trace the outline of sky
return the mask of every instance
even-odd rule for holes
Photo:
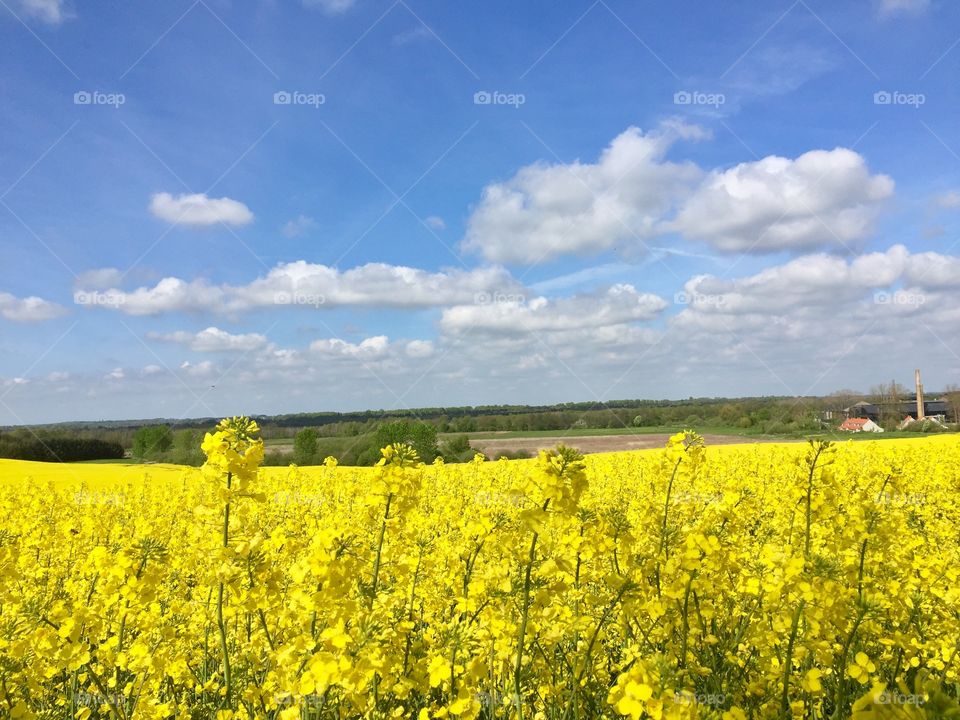
[[[960,148],[960,5],[943,0],[903,0],[637,3],[612,0],[453,3],[428,0],[171,0],[160,3],[69,0],[0,0],[0,424],[140,418],[703,396],[818,395],[895,380],[909,385],[918,367],[929,391],[960,382]]]

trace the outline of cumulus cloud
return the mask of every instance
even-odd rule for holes
[[[613,140],[596,163],[545,164],[537,163],[523,168],[507,181],[488,185],[483,191],[481,202],[469,217],[463,249],[481,254],[488,260],[505,263],[533,263],[563,254],[591,254],[610,249],[623,240],[631,243],[658,235],[660,222],[678,196],[703,174],[693,163],[675,163],[664,160],[665,154],[678,139],[704,139],[708,133],[699,127],[671,121],[646,134],[636,127],[629,128]]]
[[[154,216],[173,224],[200,226],[207,226],[221,223],[239,226],[249,224],[253,219],[253,214],[245,204],[227,197],[219,198],[210,198],[204,193],[174,195],[164,192],[152,195],[149,208]]]
[[[901,279],[910,259],[909,253],[903,245],[897,245],[884,252],[871,253],[848,260],[832,255],[814,254],[800,257],[783,264],[767,268],[754,275],[738,279],[723,279],[708,275],[697,276],[685,283],[684,290],[678,297],[695,312],[738,315],[749,313],[775,314],[791,308],[820,306],[834,307],[847,301],[863,297],[865,291],[889,287]]]
[[[319,356],[344,358],[362,360],[369,360],[381,358],[387,354],[390,349],[390,343],[388,337],[384,335],[367,338],[356,345],[338,338],[328,339],[319,339],[312,342],[309,348],[311,353]]]
[[[953,190],[937,196],[936,201],[938,206],[945,209],[953,209],[960,208],[960,191]]]
[[[772,155],[755,162],[743,163],[727,170],[712,172],[682,206],[671,226],[688,237],[704,240],[720,250],[756,252],[811,248],[826,245],[842,246],[862,241],[871,231],[883,201],[893,194],[893,181],[886,175],[871,175],[863,158],[851,150],[839,148],[830,151],[810,151],[793,160]]]
[[[915,253],[898,244],[882,251],[847,258],[827,253],[810,253],[739,277],[696,276],[679,288],[675,306],[634,286],[618,285],[590,294],[543,298],[487,298],[488,303],[460,303],[441,312],[435,337],[391,339],[383,335],[355,339],[315,338],[300,347],[283,348],[256,340],[256,348],[221,373],[211,361],[194,361],[174,369],[176,377],[160,367],[101,368],[94,374],[72,374],[68,382],[40,373],[25,387],[11,379],[1,380],[18,415],[36,417],[38,407],[59,407],[63,387],[89,390],[75,412],[86,416],[95,396],[112,409],[102,415],[128,416],[131,395],[154,416],[173,416],[196,403],[196,397],[216,379],[217,392],[208,398],[216,407],[202,413],[231,413],[230,399],[243,394],[252,412],[286,412],[316,409],[316,397],[322,391],[325,407],[396,407],[405,401],[419,406],[500,402],[540,402],[601,398],[824,393],[840,387],[862,387],[912,371],[918,361],[931,388],[951,382],[960,367],[951,351],[960,335],[960,312],[955,301],[960,285],[960,256],[932,252]],[[200,333],[185,333],[172,339],[188,347]],[[257,334],[249,328],[233,337]]]
[[[66,17],[66,10],[64,0],[20,0],[19,4],[22,11],[25,15],[29,17],[50,25],[59,25]]]
[[[928,10],[931,4],[929,0],[880,0],[878,10],[881,17],[888,17],[896,15],[916,15],[921,14]]]
[[[141,287],[129,292],[114,288],[100,294],[112,300],[98,305],[133,315],[153,315],[169,312],[236,312],[259,307],[282,307],[300,305],[312,307],[369,306],[407,308],[430,307],[470,302],[480,293],[518,292],[520,284],[501,268],[491,267],[468,270],[444,270],[433,272],[405,266],[371,263],[344,271],[332,267],[301,261],[279,264],[266,274],[245,285],[214,285],[203,279],[185,280],[174,277],[163,278],[154,287]]]
[[[80,288],[95,289],[100,290],[121,284],[125,274],[117,268],[107,267],[104,268],[99,268],[80,273],[75,279],[74,285]]]
[[[216,364],[209,360],[205,360],[198,363],[192,363],[188,361],[184,361],[179,368],[183,373],[189,376],[199,378],[209,378],[215,375],[218,371]]]
[[[246,352],[267,346],[267,339],[263,334],[253,333],[233,334],[212,326],[195,333],[180,331],[168,334],[154,333],[147,333],[150,339],[180,344],[198,352],[227,352],[231,351]]]
[[[301,214],[296,218],[285,223],[281,229],[282,234],[288,238],[293,238],[303,236],[316,228],[317,224],[315,220],[308,216]]]
[[[596,163],[536,164],[524,167],[509,180],[487,186],[469,220],[462,248],[501,263],[534,263],[566,254],[595,254],[615,249],[623,254],[646,250],[651,239],[674,233],[709,243],[719,250],[763,252],[849,246],[867,238],[884,202],[893,194],[893,182],[887,175],[871,174],[863,157],[849,149],[813,150],[794,159],[774,156],[708,172],[691,163],[674,163],[664,157],[678,139],[699,139],[707,136],[701,128],[673,121],[645,134],[633,127],[615,138]]]
[[[31,296],[24,298],[19,298],[7,292],[0,292],[0,316],[13,322],[28,323],[44,321],[63,316],[68,312],[66,308],[54,303],[35,296]]]
[[[442,217],[434,215],[432,215],[425,218],[424,222],[431,228],[435,230],[443,230],[447,227],[446,223]]]
[[[405,347],[405,352],[408,357],[419,359],[431,356],[435,351],[434,343],[432,341],[418,340],[412,340],[407,343]]]
[[[473,305],[461,305],[444,310],[440,323],[441,330],[453,334],[477,330],[513,334],[617,326],[639,321],[651,320],[667,307],[667,302],[658,296],[648,293],[640,293],[631,285],[619,284],[601,293],[554,299],[539,297],[528,300],[522,297]]]
[[[341,14],[352,8],[355,4],[357,0],[302,0],[305,7],[315,7],[320,9],[326,13],[332,15]]]

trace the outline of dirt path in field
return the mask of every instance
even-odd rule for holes
[[[549,436],[530,438],[471,438],[470,443],[489,457],[497,457],[499,453],[510,451],[524,450],[534,454],[541,449],[551,448],[561,443],[578,449],[584,453],[592,453],[663,448],[671,434],[655,434],[588,436],[571,437]],[[708,446],[758,442],[776,442],[771,439],[725,435],[708,434],[703,437]]]

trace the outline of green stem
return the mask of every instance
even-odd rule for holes
[[[225,685],[226,689],[225,701],[228,708],[232,708],[231,685],[232,675],[228,649],[227,637],[223,611],[225,588],[222,579],[218,585],[217,610],[217,619]],[[230,502],[228,498],[224,508],[224,518],[222,534],[222,548],[229,548]],[[232,473],[227,472],[227,489],[230,490],[232,483]]]
[[[525,573],[521,621],[518,634],[517,651],[514,670],[514,684],[519,720],[523,720],[523,706],[521,694],[521,681],[522,661],[526,630],[528,622],[529,611],[532,567],[535,561],[538,538],[538,533],[534,532],[531,542]],[[547,499],[544,503],[542,509],[545,513],[551,500]]]
[[[372,578],[370,595],[368,603],[368,609],[372,609],[378,588],[378,584],[382,558],[382,549],[385,537],[386,526],[389,516],[393,495],[392,493],[387,496],[386,506],[379,533],[377,549],[375,558]]]
[[[792,663],[793,651],[799,625],[800,618],[805,605],[805,600],[801,598],[793,617],[790,636],[788,642],[784,664],[783,687],[781,702],[781,717],[787,720],[791,717],[790,711],[789,692],[789,686],[790,676],[792,669]]]

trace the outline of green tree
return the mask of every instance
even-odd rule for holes
[[[166,425],[152,425],[139,428],[134,434],[133,439],[132,456],[139,459],[152,459],[165,452],[172,446],[173,440],[170,427]]]
[[[430,423],[420,421],[412,422],[402,420],[381,424],[378,428],[375,436],[377,449],[393,444],[403,443],[411,445],[417,452],[423,462],[428,463],[432,462],[438,454],[437,435],[437,428]]]
[[[318,452],[318,432],[315,428],[307,427],[297,432],[294,441],[293,462],[299,465],[307,465],[315,463]]]
[[[475,451],[471,446],[467,435],[456,435],[441,443],[440,450],[440,454],[446,462],[467,462],[473,458]]]

